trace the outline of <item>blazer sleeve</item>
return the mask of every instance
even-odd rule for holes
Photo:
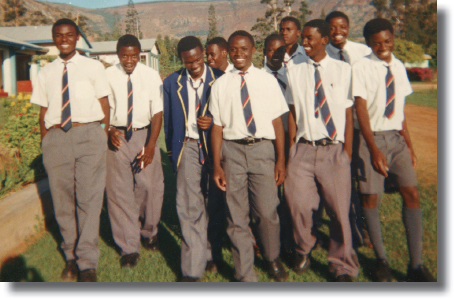
[[[169,80],[164,80],[163,89],[163,106],[164,122],[165,140],[167,149],[167,153],[170,158],[172,155],[172,145],[171,136],[173,135],[173,131],[171,111],[171,104],[170,85]]]

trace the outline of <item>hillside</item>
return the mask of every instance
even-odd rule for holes
[[[149,3],[137,3],[135,7],[139,14],[142,30],[145,38],[155,37],[159,34],[180,37],[187,35],[205,36],[208,31],[208,7],[212,4],[216,7],[217,25],[218,30],[224,37],[228,37],[233,31],[240,29],[250,30],[258,17],[263,17],[267,5],[260,4],[260,0],[227,0],[222,1],[190,2],[178,2],[168,1]],[[27,14],[20,18],[20,25],[32,25],[32,12],[40,12],[47,18],[47,23],[51,23],[69,11],[74,16],[78,14],[87,17],[87,25],[93,30],[87,34],[94,38],[112,30],[115,22],[115,13],[121,17],[120,24],[122,24],[127,10],[127,5],[103,9],[86,9],[70,5],[38,2],[33,0],[24,0]],[[308,0],[309,7],[313,12],[309,19],[319,17],[323,8],[326,14],[333,10],[343,10],[351,19],[351,37],[361,37],[362,27],[367,20],[373,18],[375,10],[370,0]],[[296,11],[299,7],[299,0],[291,8]],[[15,26],[14,20],[2,26]],[[6,0],[0,0],[1,4]]]

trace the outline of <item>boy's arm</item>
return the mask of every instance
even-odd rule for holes
[[[156,143],[159,136],[160,131],[162,123],[162,116],[163,112],[162,111],[153,115],[151,122],[151,132],[148,140],[146,145],[144,149],[144,153],[142,155],[142,151],[136,158],[141,160],[137,163],[142,163],[143,161],[143,168],[146,168],[147,165],[152,163],[154,156]]]
[[[109,131],[108,131],[110,123],[110,107],[109,103],[108,96],[106,96],[98,99],[100,103],[102,110],[104,114],[104,118],[101,120],[101,124],[104,124],[104,130],[108,138],[109,136]]]
[[[354,108],[350,107],[346,109],[346,121],[344,137],[344,152],[345,150],[351,159],[352,153],[353,132],[353,109]]]
[[[365,140],[371,155],[372,164],[375,170],[380,173],[386,177],[388,176],[387,171],[389,170],[387,165],[386,158],[382,152],[378,148],[375,143],[372,131],[370,125],[370,120],[368,111],[367,106],[367,101],[361,97],[355,96],[355,106],[358,120],[361,131],[363,136]]]
[[[48,109],[48,107],[45,107],[41,106],[40,111],[39,117],[39,121],[41,136],[41,141],[43,140],[45,136],[48,132],[48,131],[45,126],[45,123],[44,118],[46,113]]]
[[[276,187],[282,184],[285,178],[285,134],[283,126],[281,117],[278,117],[272,121],[276,137],[274,141],[277,157],[275,165],[275,175]]]
[[[296,121],[296,117],[295,106],[290,104],[289,107],[290,111],[288,115],[288,122],[289,142],[289,148],[290,148],[297,142],[296,137],[297,128]]]
[[[226,191],[226,181],[225,177],[224,172],[221,165],[221,158],[220,156],[221,152],[221,148],[223,136],[223,127],[213,124],[211,131],[211,143],[213,155],[214,170],[213,175],[214,182],[216,183],[217,187],[223,191]]]
[[[404,137],[404,138],[410,153],[410,155],[414,169],[416,166],[416,160],[417,160],[412,144],[410,137],[410,135],[406,121],[406,116],[404,112],[404,120],[402,123],[402,130],[398,132]]]

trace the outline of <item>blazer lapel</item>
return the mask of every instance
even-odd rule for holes
[[[203,94],[202,101],[203,108],[202,115],[206,115],[210,99],[211,92],[211,88],[212,84],[216,81],[212,68],[205,64],[206,69],[207,67],[206,78],[206,84],[204,84]]]
[[[177,94],[184,114],[185,120],[185,127],[187,127],[187,122],[188,104],[188,100],[187,79],[187,73],[185,68],[183,68],[180,73],[176,82],[179,87],[178,86]]]

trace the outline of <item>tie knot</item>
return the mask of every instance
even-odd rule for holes
[[[239,76],[240,74],[243,78],[247,73],[248,72],[239,72]]]
[[[320,65],[320,63],[318,63],[314,62],[313,64],[315,68],[319,67]]]
[[[193,89],[197,90],[201,85],[203,83],[203,79],[202,77],[199,85],[200,86],[195,87],[194,84],[194,82],[192,78],[190,78],[190,80],[189,80],[191,85]]]
[[[278,76],[278,72],[277,71],[273,71],[272,74],[276,76],[277,74]]]

